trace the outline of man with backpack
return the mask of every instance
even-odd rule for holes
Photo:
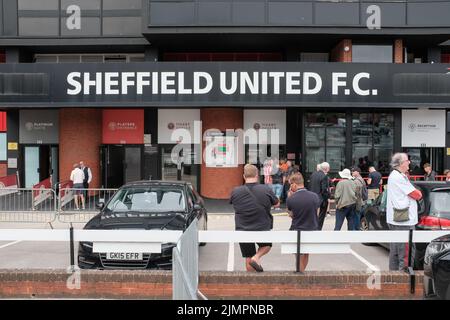
[[[356,194],[357,198],[355,211],[354,224],[354,230],[360,230],[360,223],[363,212],[366,202],[368,198],[368,191],[366,187],[366,184],[364,180],[361,175],[361,169],[355,166],[352,170],[352,175],[354,179],[356,186]]]

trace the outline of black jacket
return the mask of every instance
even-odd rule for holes
[[[329,179],[327,175],[322,171],[316,171],[311,175],[310,179],[310,183],[309,190],[318,194],[321,199],[325,201],[329,199],[330,198],[329,183]]]

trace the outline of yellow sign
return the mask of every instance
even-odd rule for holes
[[[447,148],[447,156],[450,156],[450,148]]]
[[[10,142],[9,144],[8,142],[8,150],[18,150],[18,143],[14,142]]]

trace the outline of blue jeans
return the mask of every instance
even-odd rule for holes
[[[281,184],[272,184],[272,189],[278,199],[280,199],[282,194],[283,189],[283,185]]]
[[[363,207],[358,211],[355,207],[354,224],[354,229],[352,230],[360,230],[361,224],[361,218],[363,214],[364,210],[364,207]]]
[[[336,218],[335,231],[340,231],[342,227],[344,220],[347,219],[348,230],[354,230],[355,210],[355,206],[354,204],[340,209],[336,209]]]

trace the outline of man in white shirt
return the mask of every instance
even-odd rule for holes
[[[84,191],[84,196],[86,200],[88,197],[88,191],[89,185],[92,180],[92,173],[90,168],[86,166],[85,165],[83,161],[80,161],[80,169],[83,171],[84,175],[83,185]]]
[[[387,218],[387,222],[391,230],[412,230],[418,222],[417,201],[422,198],[422,193],[413,186],[406,174],[409,169],[410,162],[406,153],[397,153],[393,155],[391,163],[393,170],[389,175],[387,189],[387,206],[386,210]],[[390,249],[389,266],[390,270],[402,270],[406,267],[404,261],[406,252],[404,243],[390,243]],[[402,209],[406,212],[403,216],[399,213]]]
[[[70,179],[73,183],[74,196],[75,208],[77,210],[79,210],[79,199],[77,198],[80,198],[83,210],[84,208],[85,210],[85,200],[83,195],[83,191],[84,187],[83,182],[85,178],[84,172],[81,170],[78,163],[73,164],[73,169],[70,176]]]

